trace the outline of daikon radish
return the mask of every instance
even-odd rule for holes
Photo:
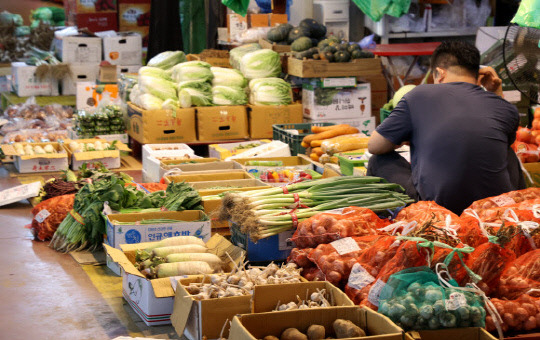
[[[196,261],[202,261],[207,263],[215,270],[220,270],[223,263],[219,257],[214,254],[208,253],[177,253],[175,254],[171,254],[166,257],[166,262],[171,263],[179,262]]]
[[[165,257],[171,254],[186,253],[206,253],[208,249],[204,246],[193,244],[186,244],[188,245],[169,246],[156,248],[152,250],[153,256],[161,257]]]
[[[195,245],[205,246],[205,243],[199,238],[192,236],[177,236],[175,237],[167,238],[159,242],[153,243],[150,247],[146,248],[146,251],[150,251],[156,248],[171,246],[175,246],[190,245],[190,244]]]
[[[159,278],[184,275],[189,275],[210,274],[214,272],[208,263],[201,261],[188,261],[184,262],[165,263],[158,265],[156,268],[157,277]]]

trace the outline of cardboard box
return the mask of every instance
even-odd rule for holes
[[[303,113],[302,104],[297,103],[295,104],[280,106],[261,106],[249,105],[249,122],[250,138],[273,138],[273,133],[272,124],[298,123],[302,123]]]
[[[214,107],[197,107],[197,121],[198,141],[211,141],[235,139],[249,139],[247,111],[245,106],[216,106]]]
[[[103,6],[101,1],[95,0],[65,0],[70,3],[70,9],[78,13],[94,13],[113,12],[117,12],[117,0],[109,0],[105,6]]]
[[[128,103],[128,134],[134,139],[142,144],[157,143],[175,143],[196,141],[195,108],[179,109],[174,112],[171,110],[144,110],[131,103]]]
[[[243,17],[238,14],[227,14],[227,26],[229,41],[234,41],[243,33],[248,30],[248,17]]]
[[[258,240],[257,243],[253,242],[249,236],[249,235],[241,232],[238,226],[233,223],[231,227],[231,242],[245,250],[247,253],[247,260],[251,262],[283,261],[285,261],[294,247],[294,243],[290,240],[293,234],[292,230],[279,233],[280,234]]]
[[[164,166],[162,162],[166,161],[175,162],[184,161],[187,159],[184,157],[176,157],[151,157],[144,159],[143,157],[143,168],[144,172],[143,181],[146,182],[159,182],[161,179],[169,170],[174,169],[174,166],[170,166],[166,165]],[[189,162],[193,162],[196,163],[204,161],[218,161],[215,159],[200,158],[199,156],[189,156]]]
[[[23,62],[15,62],[11,63],[12,70],[11,83],[13,91],[20,97],[35,96],[58,96],[58,82],[50,76],[46,76],[42,79],[40,79],[35,75],[39,67],[27,65]]]
[[[209,157],[213,157],[222,160],[232,156],[240,154],[250,149],[251,148],[262,144],[272,142],[269,140],[259,140],[257,141],[250,141],[233,143],[213,144],[209,144]]]
[[[187,159],[192,160],[201,159],[201,157],[195,155],[193,150],[185,144],[179,143],[173,143],[169,144],[147,144],[142,146],[143,179],[143,181],[155,182],[160,180],[160,162],[163,160],[176,160],[180,159],[183,160]]]
[[[191,283],[209,282],[209,278],[200,276],[199,277],[180,279],[176,291],[174,302],[173,312],[171,316],[171,321],[176,331],[179,335],[191,340],[206,339],[216,339],[220,337],[221,331],[225,324],[231,321],[235,315],[250,312],[250,305],[251,297],[250,295],[211,299],[198,301],[192,298],[185,288]],[[227,337],[229,328],[226,325],[223,336]]]
[[[251,28],[262,27],[269,27],[269,14],[250,14],[249,16],[250,22],[250,26]]]
[[[270,23],[270,27],[274,27],[280,25],[278,24],[283,24],[288,23],[288,18],[287,14],[278,14],[273,13],[269,14]]]
[[[133,73],[137,73],[141,66],[142,65],[101,65],[99,68],[99,76],[98,80],[100,84],[107,83],[116,84],[121,74]]]
[[[92,36],[88,37],[82,36],[68,36],[61,39],[55,39],[54,44],[56,54],[61,61],[65,63],[90,63],[99,64],[102,59],[102,45],[101,38]]]
[[[196,182],[219,181],[231,180],[238,179],[254,179],[254,177],[246,172],[242,170],[220,171],[219,170],[215,171],[192,172],[188,174],[167,176],[165,178],[165,183],[178,182],[186,182],[191,183]]]
[[[138,73],[139,69],[142,67],[141,64],[137,64],[139,65],[118,65],[117,68],[117,74],[118,78],[121,74],[135,73]]]
[[[382,70],[381,58],[354,59],[354,61],[338,63],[331,63],[325,60],[301,60],[293,57],[289,57],[287,63],[288,74],[302,78],[313,78],[336,77],[344,77],[381,74]]]
[[[369,136],[375,130],[376,124],[376,117],[369,116],[367,117],[362,117],[346,119],[327,119],[317,120],[305,119],[304,121],[307,123],[313,123],[328,122],[336,124],[348,124],[359,129],[361,134],[363,133]]]
[[[71,161],[71,169],[76,170],[85,163],[90,163],[86,165],[91,169],[93,166],[92,162],[101,162],[107,169],[121,168],[121,160],[120,156],[122,151],[127,152],[131,151],[126,144],[119,141],[116,142],[116,150],[94,151],[88,151],[84,152],[76,151],[69,145],[72,140],[67,140],[65,147],[67,149],[69,157]],[[80,139],[75,142],[82,143],[95,143],[98,139]],[[105,143],[105,140],[101,141]]]
[[[270,335],[279,336],[285,329],[293,327],[305,332],[310,325],[315,324],[319,324],[324,326],[328,330],[332,330],[332,323],[338,318],[349,320],[366,330],[367,336],[360,338],[348,338],[352,339],[403,340],[403,330],[395,324],[388,318],[366,307],[356,307],[348,306],[346,307],[317,308],[278,312],[272,312],[253,314],[246,314],[235,316],[233,320],[229,336],[230,339],[241,340],[252,340],[261,339],[265,336]]]
[[[142,36],[136,33],[125,33],[112,37],[103,37],[103,50],[104,60],[114,65],[141,65],[142,59]]]
[[[493,336],[483,328],[471,327],[467,328],[459,328],[449,329],[431,330],[419,331],[407,332],[407,336],[411,339],[418,340],[436,340],[449,339],[472,340],[496,340],[497,338]]]
[[[73,14],[69,25],[74,25],[80,28],[85,28],[92,32],[112,31],[111,30],[118,31],[118,20],[117,13],[115,12],[113,13],[93,13]]]
[[[95,109],[102,100],[113,100],[118,98],[118,86],[115,84],[104,84],[98,85],[92,82],[76,82],[77,89],[76,106],[77,110],[84,110]]]
[[[160,180],[167,172],[171,172],[167,175],[173,174],[180,175],[184,173],[194,172],[211,171],[236,170],[243,170],[243,167],[239,164],[233,161],[221,162],[215,158],[214,161],[203,162],[203,160],[208,160],[202,157],[201,162],[196,162],[192,164],[186,163],[181,164],[177,161],[173,160],[162,160],[160,163]]]
[[[192,210],[188,211],[165,211],[149,213],[115,214],[110,214],[106,216],[107,231],[106,244],[115,248],[119,248],[121,244],[131,244],[145,242],[152,242],[175,236],[197,236],[206,242],[210,239],[211,231],[210,222],[207,215],[203,211]],[[157,218],[176,219],[181,220],[182,222],[155,224],[140,224],[136,222],[147,219],[159,219]],[[118,224],[115,222],[134,222],[131,224]]]
[[[255,286],[251,306],[251,313],[262,313],[275,311],[276,307],[280,304],[286,304],[290,302],[298,303],[298,296],[305,300],[305,296],[309,296],[313,293],[326,289],[326,299],[334,306],[356,306],[343,291],[327,281],[314,281],[307,282],[284,284],[275,284],[259,286]]]
[[[135,250],[147,248],[151,243],[132,244],[120,245],[120,249],[113,248],[105,244],[104,247],[106,252],[114,262],[118,263],[122,268],[122,281],[123,295],[126,300],[133,309],[139,315],[146,325],[163,325],[171,323],[170,316],[173,311],[173,305],[175,293],[171,282],[175,280],[170,278],[163,278],[148,280],[140,271],[135,268]],[[220,235],[214,234],[206,244],[210,252],[218,256],[228,263],[228,269],[232,271],[233,265],[228,259],[227,253],[232,257],[235,262],[239,262],[242,255],[242,250],[236,247]]]
[[[118,12],[119,24],[121,30],[128,30],[133,27],[142,26],[148,27],[149,23],[151,6],[151,0],[142,1],[132,0],[127,1],[120,1],[118,8]]]
[[[129,144],[129,138],[126,132],[122,134],[117,134],[99,135],[93,136],[96,138],[103,139],[109,142],[109,143],[115,141],[119,141],[125,144]],[[70,126],[68,129],[68,137],[71,139],[82,139],[82,137],[78,135],[76,131],[74,131]]]
[[[63,78],[61,83],[62,89],[62,95],[76,95],[77,91],[77,82],[95,82],[98,76],[99,66],[98,64],[69,64],[70,74]]]
[[[201,53],[202,54],[188,54],[186,57],[187,61],[203,61],[208,63],[212,66],[217,67],[232,68],[229,57],[209,56],[205,56]],[[203,52],[206,51],[205,49]]]
[[[343,118],[347,119],[371,116],[372,112],[371,107],[371,93],[370,84],[361,83],[355,87],[345,88],[324,88],[319,85],[303,85],[302,94],[302,101],[304,113],[304,117],[314,120],[321,120]]]
[[[16,150],[12,144],[3,144],[1,147],[3,153],[7,156],[13,156],[15,161],[14,164],[19,173],[46,172],[68,170],[68,154],[61,144],[54,142],[48,143],[18,143],[24,146],[28,145],[45,147],[47,145],[52,145],[56,152],[51,154],[29,155],[20,155]]]

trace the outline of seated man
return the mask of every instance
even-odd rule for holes
[[[462,41],[448,41],[441,44],[434,52],[430,61],[435,84],[420,85],[404,96],[386,120],[375,130],[368,143],[369,152],[373,154],[368,166],[368,175],[379,176],[403,186],[411,197],[421,200],[432,200],[452,211],[459,214],[474,201],[525,187],[524,179],[516,156],[510,146],[515,140],[519,117],[516,107],[502,99],[501,81],[492,68],[479,68],[480,53],[474,46]],[[393,150],[405,142],[410,143],[411,164]],[[487,91],[478,85],[483,85]]]

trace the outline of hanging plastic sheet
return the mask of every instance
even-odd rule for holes
[[[205,7],[204,1],[196,0],[180,0],[180,22],[181,22],[184,51],[187,54],[193,53],[197,54],[206,48],[206,30]]]
[[[521,3],[515,16],[511,22],[526,27],[530,27],[540,29],[540,0],[522,0]]]
[[[249,4],[250,0],[222,0],[221,3],[236,13],[241,15],[245,17],[247,15],[247,11]]]
[[[386,14],[391,15],[389,16],[399,17],[408,12],[411,2],[410,0],[353,0],[353,3],[357,5],[366,15],[376,22],[380,20]]]

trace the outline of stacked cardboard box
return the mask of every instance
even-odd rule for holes
[[[119,0],[118,9],[119,32],[138,32],[142,37],[142,43],[144,47],[148,46],[148,39],[150,20],[150,16],[151,0]]]
[[[116,0],[65,0],[64,3],[67,25],[76,26],[80,28],[86,28],[92,32],[98,32],[110,30],[118,31],[117,5]]]

